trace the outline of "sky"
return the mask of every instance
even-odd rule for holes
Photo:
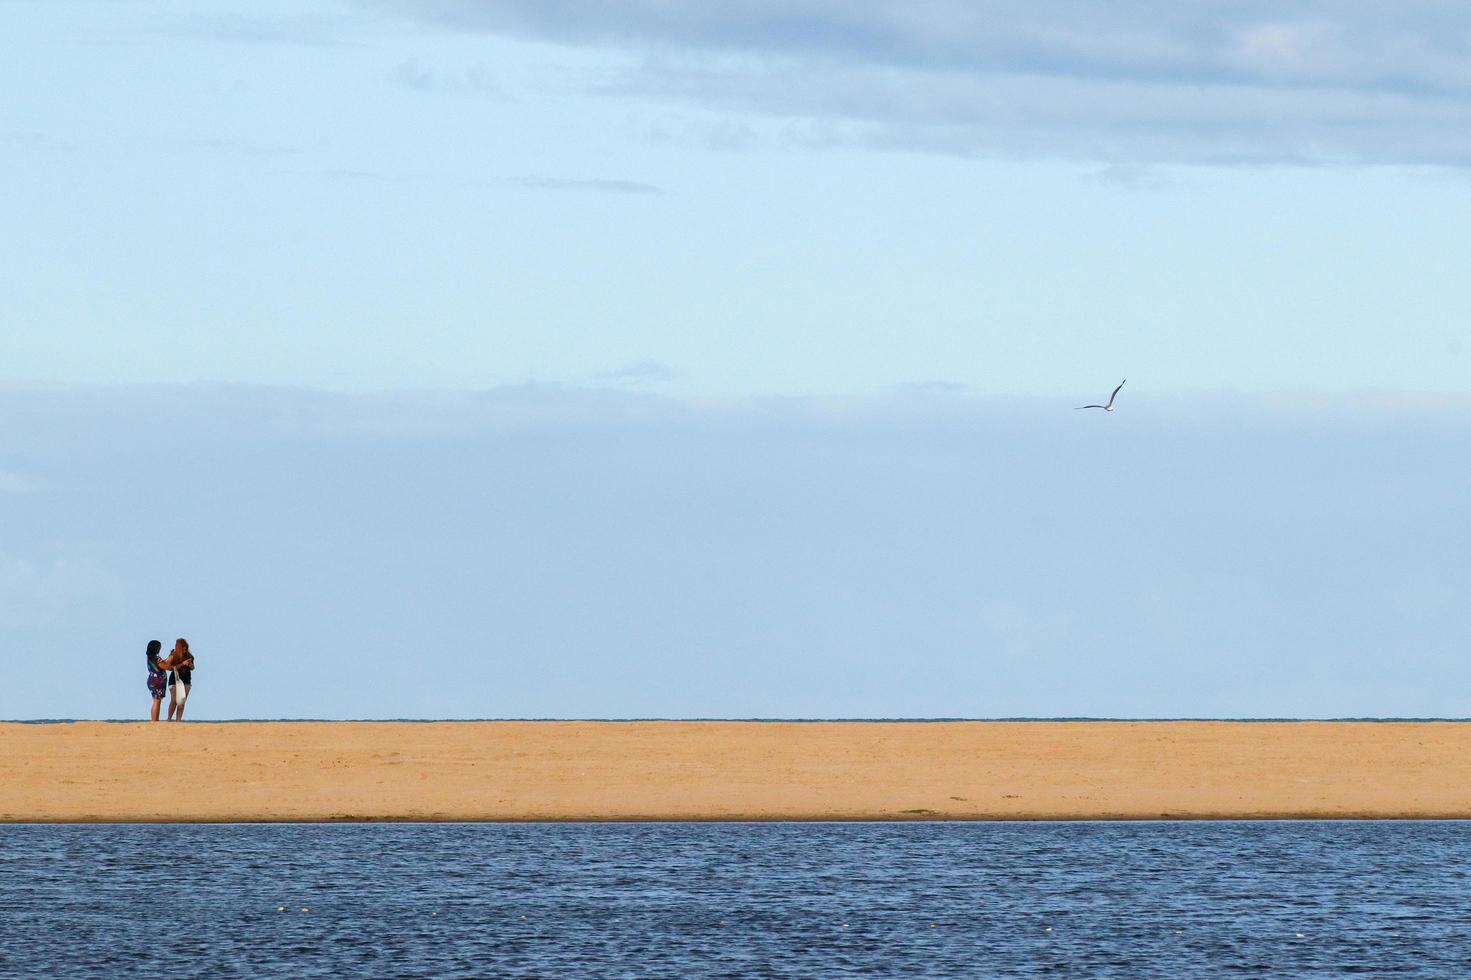
[[[64,663],[61,678],[18,658],[0,695],[0,718],[141,717],[143,643],[188,634],[200,656],[197,717],[403,717],[1466,716],[1466,481],[1471,163],[1471,15],[1442,3],[1145,3],[552,0],[290,2],[0,1],[0,178],[7,189],[0,272],[0,643]],[[1075,413],[1127,377],[1117,413]]]

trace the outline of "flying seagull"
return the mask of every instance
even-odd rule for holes
[[[1079,406],[1074,410],[1091,409],[1102,409],[1108,412],[1112,412],[1114,401],[1119,391],[1125,385],[1127,378],[1113,390],[1107,403],[1103,405],[1095,404],[1091,404],[1083,406]]]

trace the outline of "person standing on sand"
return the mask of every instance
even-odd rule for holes
[[[148,669],[147,685],[152,699],[150,718],[154,723],[159,720],[160,707],[167,685],[167,673],[159,664],[159,654],[161,650],[161,642],[155,639],[147,644],[146,657]]]
[[[160,667],[168,671],[168,683],[170,695],[170,701],[168,709],[168,720],[182,721],[185,705],[192,683],[192,671],[194,667],[194,661],[187,639],[178,638],[171,654],[166,660],[160,662]]]

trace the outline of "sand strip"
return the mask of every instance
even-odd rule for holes
[[[0,724],[0,821],[677,820],[1105,819],[1212,818],[1471,818],[1471,723],[1002,722],[915,723],[557,722],[390,723],[378,722],[123,724],[81,722],[52,725]]]

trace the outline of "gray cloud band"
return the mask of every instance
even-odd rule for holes
[[[638,66],[602,90],[689,101],[722,112],[744,112],[819,123],[816,140],[976,155],[1049,155],[1115,162],[1466,164],[1471,158],[1471,10],[1429,1],[1384,5],[1354,2],[1276,4],[1211,0],[1178,5],[978,0],[791,0],[736,0],[720,4],[640,0],[369,0],[373,4],[455,28],[639,52]]]

